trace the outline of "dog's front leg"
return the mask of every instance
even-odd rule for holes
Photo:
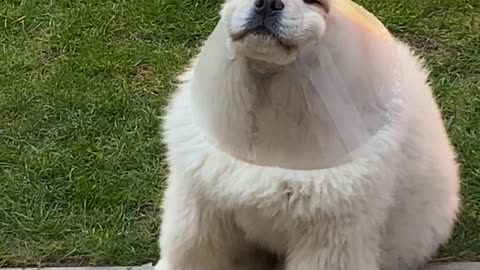
[[[321,228],[310,228],[306,234],[300,236],[293,240],[287,254],[286,270],[379,270],[378,260],[379,254],[379,241],[380,233],[374,229],[366,227],[362,228],[360,224],[350,225],[341,224],[344,222],[336,222],[332,221],[322,225]]]
[[[234,268],[236,252],[243,248],[239,240],[239,234],[233,221],[226,213],[200,195],[193,185],[187,185],[183,179],[171,179],[164,195],[162,222],[160,240],[161,258],[154,270],[230,270]]]

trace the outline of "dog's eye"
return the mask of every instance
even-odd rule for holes
[[[309,5],[317,5],[323,8],[327,11],[328,11],[328,6],[325,0],[303,0],[304,2],[305,3]]]

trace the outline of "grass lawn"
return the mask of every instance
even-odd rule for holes
[[[6,0],[0,2],[0,266],[54,265],[63,264],[117,264],[126,265],[152,262],[157,258],[158,208],[166,170],[162,157],[163,150],[158,133],[162,108],[174,87],[173,78],[188,62],[216,22],[220,0]],[[440,260],[480,260],[480,0],[363,0],[359,2],[378,15],[391,31],[414,46],[432,69],[432,84],[445,116],[449,132],[458,150],[462,168],[464,207],[460,223],[451,242],[440,254]]]

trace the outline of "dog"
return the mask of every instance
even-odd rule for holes
[[[449,237],[456,221],[460,205],[458,167],[455,153],[444,126],[441,114],[427,82],[428,73],[409,47],[391,35],[381,22],[361,7],[348,0],[225,0],[218,23],[187,71],[179,77],[179,86],[167,108],[162,129],[170,171],[164,197],[160,240],[161,258],[155,266],[156,270],[412,270],[424,266]]]

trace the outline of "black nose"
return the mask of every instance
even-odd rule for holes
[[[272,16],[278,13],[282,10],[283,10],[285,6],[281,0],[255,0],[255,9],[256,13],[265,17]]]

